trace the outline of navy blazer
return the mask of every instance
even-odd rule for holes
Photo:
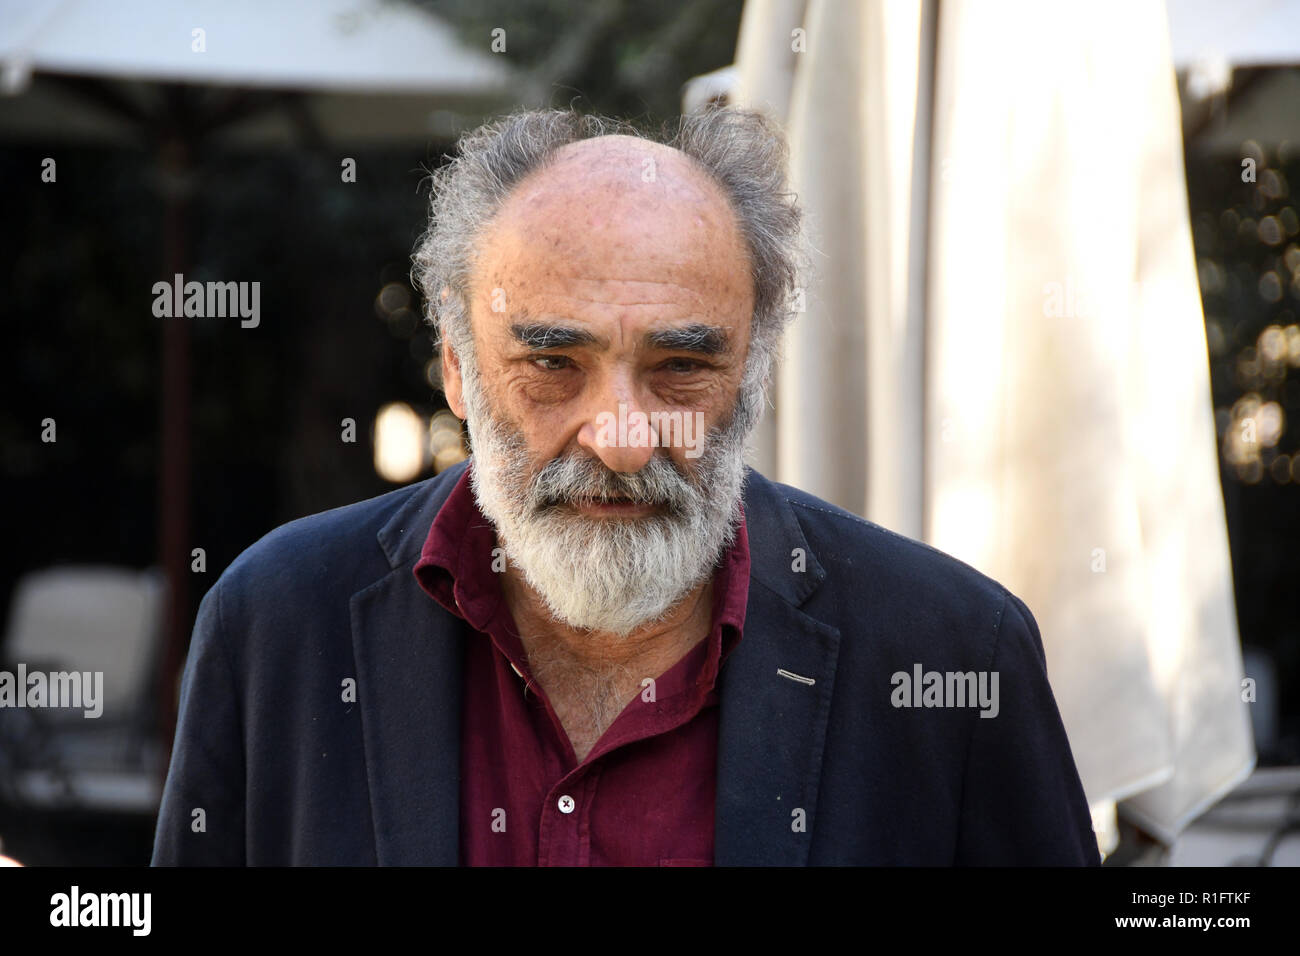
[[[715,831],[716,865],[1074,865],[1100,862],[1087,804],[1048,679],[1040,634],[1027,607],[1002,586],[951,557],[749,470],[744,499],[752,565],[744,635],[721,669]],[[431,523],[466,464],[420,483],[282,526],[239,555],[202,600],[183,679],[178,727],[156,831],[154,865],[457,865],[458,857],[462,647],[471,630],[422,591],[412,573]],[[998,672],[998,716],[981,718],[978,706],[906,707],[891,675],[914,672]]]

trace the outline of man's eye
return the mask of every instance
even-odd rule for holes
[[[571,363],[567,356],[559,355],[543,355],[532,359],[533,363],[539,368],[546,371],[558,371],[568,367]]]
[[[669,360],[662,365],[664,369],[671,372],[684,373],[690,373],[695,372],[704,367],[703,363],[690,359],[679,358]]]

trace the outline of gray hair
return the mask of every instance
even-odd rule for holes
[[[465,134],[458,143],[458,155],[430,174],[429,225],[413,252],[412,278],[425,297],[426,321],[435,328],[440,341],[447,341],[463,362],[475,360],[469,317],[470,283],[478,241],[513,188],[528,175],[544,167],[563,145],[606,135],[631,135],[673,147],[691,158],[720,185],[730,201],[749,252],[755,301],[751,327],[751,342],[739,410],[746,426],[758,419],[775,352],[792,314],[789,302],[807,263],[799,207],[786,179],[788,152],[782,132],[760,112],[727,107],[716,107],[681,117],[675,130],[667,127],[655,138],[622,120],[564,110],[527,110],[513,113]]]

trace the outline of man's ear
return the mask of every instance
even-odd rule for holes
[[[459,359],[449,342],[445,338],[442,343],[441,360],[443,390],[449,407],[458,418],[465,420],[466,414],[462,388],[463,387]]]

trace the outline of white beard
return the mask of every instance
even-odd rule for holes
[[[734,543],[745,476],[743,449],[754,416],[735,413],[726,428],[711,430],[689,479],[669,459],[656,453],[644,468],[633,474],[613,472],[596,458],[578,454],[552,460],[534,476],[523,434],[511,424],[492,418],[471,362],[461,361],[464,395],[473,451],[471,482],[480,511],[493,522],[508,561],[517,567],[556,620],[571,627],[626,636],[638,628],[660,620],[711,574],[720,556]],[[573,500],[585,497],[627,498],[659,504],[658,514],[631,518],[590,518],[571,508]]]

